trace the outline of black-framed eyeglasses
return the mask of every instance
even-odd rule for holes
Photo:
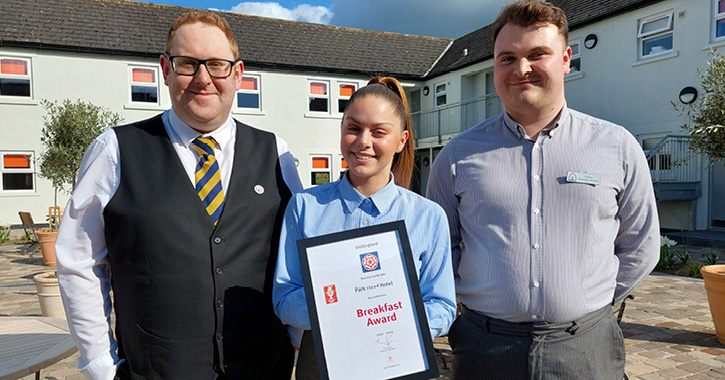
[[[170,60],[172,68],[176,74],[186,76],[195,76],[201,64],[205,66],[210,76],[216,78],[226,78],[230,76],[236,63],[239,59],[234,61],[223,59],[213,59],[201,60],[196,58],[185,56],[171,56],[167,53],[163,54]]]

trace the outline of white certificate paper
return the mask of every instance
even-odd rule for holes
[[[318,361],[323,379],[424,379],[438,376],[438,369],[434,358],[431,339],[421,297],[404,222],[401,221],[299,241],[300,254]]]

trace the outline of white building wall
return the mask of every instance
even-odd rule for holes
[[[159,105],[130,104],[130,65],[158,67],[158,59],[151,59],[46,51],[42,50],[1,48],[0,56],[14,56],[31,59],[32,85],[32,100],[19,100],[0,97],[0,152],[31,152],[36,162],[42,151],[40,136],[45,111],[39,102],[43,99],[62,101],[67,98],[72,100],[81,99],[120,113],[126,124],[151,117],[171,107],[170,99],[159,68],[157,80],[159,84]],[[261,111],[249,112],[234,108],[231,116],[245,123],[277,134],[288,142],[291,152],[299,162],[298,171],[304,187],[310,187],[310,155],[325,155],[331,158],[331,179],[336,179],[340,172],[339,143],[341,114],[337,110],[337,82],[354,83],[361,87],[369,78],[336,76],[263,70],[248,67],[246,73],[260,75]],[[40,177],[36,164],[35,175],[35,190],[27,192],[0,191],[0,223],[19,224],[18,211],[30,211],[36,223],[45,223],[48,209],[53,203],[53,190],[49,181]],[[308,103],[309,79],[322,80],[329,82],[330,113],[326,115],[307,112]],[[69,195],[60,192],[59,205],[65,205]]]
[[[679,93],[684,87],[693,86],[701,93],[700,80],[696,74],[697,69],[705,69],[711,48],[722,53],[725,40],[713,41],[713,0],[670,0],[646,7],[578,29],[569,31],[569,42],[579,41],[582,64],[582,72],[566,79],[566,98],[569,107],[624,126],[639,140],[651,137],[663,137],[668,134],[682,134],[681,126],[688,121],[674,109],[671,102],[678,102]],[[638,58],[639,41],[637,36],[640,19],[668,12],[673,12],[673,52],[647,59]],[[705,229],[709,226],[710,186],[708,168],[702,165],[702,195],[695,203],[694,210],[685,211],[681,201],[660,204],[663,227]],[[493,70],[493,60],[488,60],[427,81],[421,85],[431,87],[431,94],[422,102],[423,112],[434,110],[433,91],[435,84],[444,81],[451,84],[450,105],[473,93],[480,97],[480,73]],[[586,49],[583,42],[588,34],[595,34],[599,39],[594,49]],[[461,78],[470,75],[476,75],[473,81],[459,89]],[[445,144],[448,139],[443,138],[441,142],[430,141],[420,148],[427,148]]]
[[[566,81],[567,100],[570,107],[622,125],[641,141],[646,138],[663,137],[668,134],[682,134],[681,126],[689,121],[673,108],[672,102],[679,103],[679,91],[688,86],[694,86],[701,94],[700,80],[696,74],[698,69],[706,69],[711,49],[722,52],[724,41],[713,42],[712,23],[713,25],[712,0],[689,1],[671,0],[650,6],[570,32],[570,41],[581,40],[582,75]],[[664,202],[660,204],[661,223],[664,228],[687,229],[705,229],[709,227],[710,187],[708,169],[704,164],[702,168],[702,196],[694,202],[694,208],[688,201]],[[651,16],[673,13],[673,47],[672,52],[650,58],[638,58],[639,42],[637,36],[640,21]],[[596,34],[599,40],[593,49],[584,49],[583,42],[588,34]]]

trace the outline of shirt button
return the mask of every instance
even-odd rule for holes
[[[217,306],[220,308],[224,307],[223,306],[223,301],[219,299],[218,301],[217,299]]]
[[[538,181],[540,178],[540,176],[539,175],[535,175],[534,178],[534,180]]]
[[[215,271],[217,275],[221,275],[223,272],[221,268],[216,268]]]
[[[533,148],[535,149],[539,149],[540,147],[541,146],[537,143],[535,144],[534,144]]]
[[[533,245],[534,250],[535,249],[539,249],[540,247],[541,246],[537,243]]]
[[[365,220],[363,221],[362,222],[363,225],[368,225],[368,221]]]
[[[537,315],[533,315],[531,316],[532,320],[535,320],[539,317]]]
[[[222,239],[218,237],[215,237],[214,239],[214,243],[218,244],[221,243]]]
[[[533,214],[537,214],[541,211],[540,210],[539,208],[535,208],[533,212],[535,213]]]
[[[539,285],[540,285],[538,281],[534,281],[533,284],[534,287],[539,287]]]
[[[223,339],[223,335],[220,331],[218,334],[217,332],[217,339],[221,340]]]

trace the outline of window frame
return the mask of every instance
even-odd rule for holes
[[[0,194],[6,195],[19,194],[28,194],[35,193],[37,189],[37,176],[35,170],[35,153],[32,151],[0,151]],[[32,184],[30,189],[5,189],[4,176],[6,174],[30,174],[31,176]],[[5,156],[11,156],[13,155],[23,155],[28,156],[29,164],[29,168],[5,168]]]
[[[434,103],[435,107],[442,107],[448,105],[447,98],[447,89],[448,83],[446,82],[441,82],[434,84]],[[443,104],[439,104],[439,97],[444,97],[444,102]],[[443,90],[439,92],[439,87],[440,87],[443,86]]]
[[[341,177],[349,170],[349,166],[346,162],[342,154],[339,154],[339,162],[340,166],[339,171],[339,178],[343,178]]]
[[[310,160],[309,159],[310,167],[310,185],[314,187],[328,183],[333,181],[332,176],[332,155],[326,154],[309,154]],[[326,182],[318,183],[315,181],[313,179],[316,173],[327,173],[328,177],[328,181]],[[314,161],[319,158],[323,158],[327,160],[327,168],[315,168]]]
[[[26,65],[27,74],[21,75],[23,74],[2,73],[1,68],[0,70],[0,78],[28,80],[29,94],[28,96],[9,95],[4,95],[0,92],[0,99],[7,100],[33,100],[34,98],[33,84],[32,65],[32,60],[30,57],[20,56],[4,55],[0,55],[0,67],[2,60],[15,60],[24,61]]]
[[[674,51],[674,12],[672,11],[665,12],[643,18],[638,20],[637,45],[637,54],[639,59],[649,59],[649,58],[668,54]],[[651,41],[657,39],[669,36],[672,42],[672,48],[654,52],[644,53],[644,45],[647,41]],[[643,30],[647,24],[667,18],[666,26],[661,28],[645,32]]]
[[[311,114],[318,115],[330,115],[331,111],[330,80],[308,79],[307,84],[308,93],[307,112]],[[311,107],[313,99],[326,99],[326,105],[327,111],[322,111],[312,110]],[[326,87],[326,94],[323,95],[319,94],[313,94],[312,89],[312,83],[324,84]]]
[[[262,77],[260,74],[250,74],[244,73],[242,77],[245,78],[252,78],[256,79],[257,86],[257,90],[240,89],[236,91],[234,103],[235,111],[241,113],[261,113],[263,108],[262,107],[262,85],[261,81]],[[238,94],[251,94],[257,96],[258,108],[244,107],[240,107]]]
[[[346,102],[346,106],[350,99],[352,94],[349,96],[345,96],[341,95],[341,91],[343,86],[354,86],[353,93],[357,91],[359,87],[358,83],[354,82],[338,81],[337,84],[337,113],[341,114],[344,113],[344,109],[341,109],[340,105],[340,101],[344,100],[348,102]]]
[[[725,6],[725,0],[718,0],[714,0],[712,4],[712,14],[713,28],[712,35],[714,41],[721,41],[725,40],[725,26],[723,28],[723,34],[719,36],[717,35],[718,31],[718,22],[722,22],[725,24],[725,9],[720,13],[719,8],[720,1],[722,1]]]
[[[161,95],[160,80],[159,76],[161,71],[158,65],[128,64],[129,82],[129,95],[128,100],[130,105],[137,106],[157,107],[161,105]],[[156,88],[156,102],[140,101],[133,100],[134,87]],[[134,81],[134,69],[151,70],[154,72],[154,82],[140,82]]]
[[[576,39],[569,42],[568,47],[572,49],[572,54],[570,60],[570,70],[573,63],[577,59],[579,63],[579,70],[575,71],[571,70],[570,73],[565,76],[566,79],[570,79],[577,78],[583,76],[581,50],[583,46],[580,39]],[[578,52],[574,53],[573,45],[577,47],[577,51]]]

